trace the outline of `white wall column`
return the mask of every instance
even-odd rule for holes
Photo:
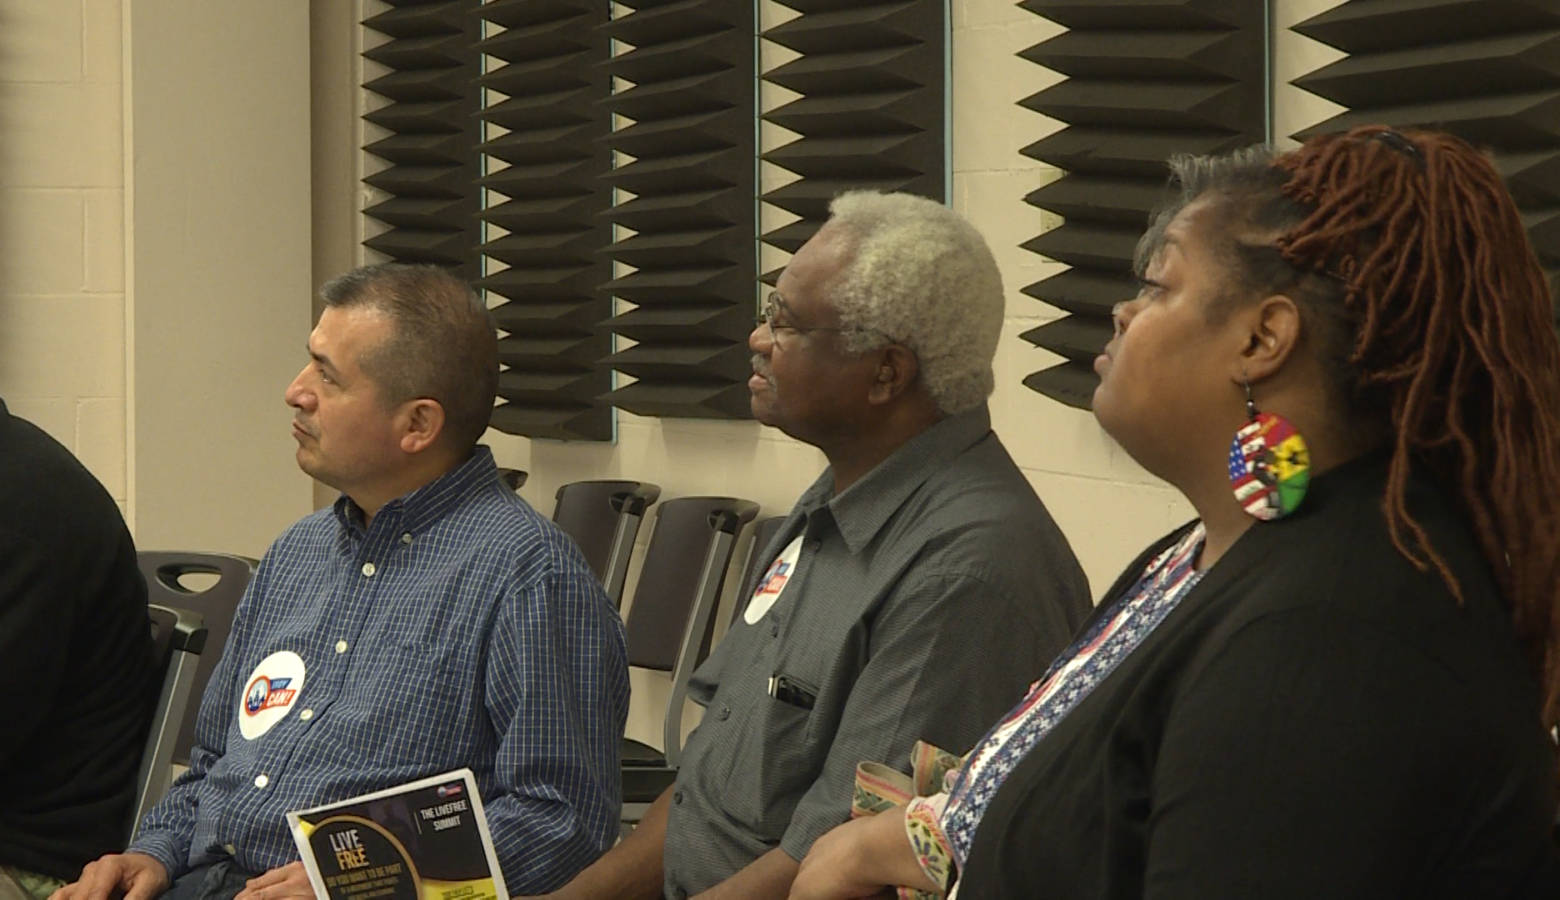
[[[124,13],[126,272],[130,511],[138,545],[145,548],[211,549],[258,556],[284,527],[313,508],[310,480],[297,469],[282,391],[306,358],[303,350],[311,320],[310,27],[308,0],[127,0]]]

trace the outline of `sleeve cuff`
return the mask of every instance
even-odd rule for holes
[[[906,806],[904,819],[906,834],[913,853],[922,870],[933,883],[939,885],[945,893],[951,888],[956,868],[950,844],[939,823],[949,795],[940,793],[932,796],[912,798]]]
[[[166,870],[170,883],[186,872],[185,858],[187,854],[182,855],[176,852],[174,838],[170,835],[165,833],[138,836],[124,852],[144,854],[158,861]]]

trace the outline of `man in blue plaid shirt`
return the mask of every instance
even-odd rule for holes
[[[498,367],[495,333],[487,310],[464,282],[437,267],[390,264],[353,271],[321,289],[326,307],[308,342],[310,361],[286,390],[300,468],[343,493],[339,500],[289,528],[268,551],[238,609],[229,641],[201,702],[190,768],[144,820],[129,850],[91,863],[53,900],[105,900],[119,890],[130,900],[157,896],[259,900],[314,896],[283,819],[286,813],[465,766],[474,770],[507,886],[515,895],[554,889],[606,850],[615,838],[620,806],[619,749],[629,696],[622,622],[573,544],[500,482],[489,449],[478,445],[495,398]]]

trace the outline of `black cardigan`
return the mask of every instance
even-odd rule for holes
[[[122,847],[146,733],[157,691],[145,589],[130,536],[113,499],[71,453],[34,425],[10,415],[0,401],[0,647],[0,684],[7,706],[0,732],[0,863],[72,880],[87,861]]]
[[[1495,584],[1462,517],[1431,486],[1413,482],[1409,506],[1458,577],[1466,602],[1462,609],[1436,574],[1418,572],[1390,543],[1382,510],[1386,465],[1377,455],[1316,478],[1301,510],[1289,519],[1252,526],[1130,657],[1026,756],[990,802],[960,877],[960,898],[1156,898],[1418,898],[1555,897],[1549,830],[1554,817],[1553,750],[1540,724],[1537,684],[1516,645]],[[1131,586],[1151,556],[1185,533],[1183,528],[1144,552],[1113,586],[1097,615]]]

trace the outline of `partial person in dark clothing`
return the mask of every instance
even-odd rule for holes
[[[969,754],[942,794],[837,829],[817,842],[794,885],[793,898],[857,897],[899,884],[971,897],[1148,898],[1556,898],[1554,725],[1560,718],[1560,360],[1547,285],[1514,203],[1489,159],[1452,135],[1372,126],[1314,139],[1283,155],[1260,147],[1226,156],[1172,159],[1181,197],[1153,221],[1138,250],[1139,295],[1115,309],[1116,333],[1096,362],[1095,416],[1136,460],[1181,491],[1199,515],[1130,565],[1068,649]]]
[[[146,590],[129,532],[112,497],[70,451],[33,424],[12,415],[0,401],[0,547],[0,690],[7,707],[0,743],[0,882],[8,878],[31,893],[44,895],[98,855],[122,848],[156,689]]]

